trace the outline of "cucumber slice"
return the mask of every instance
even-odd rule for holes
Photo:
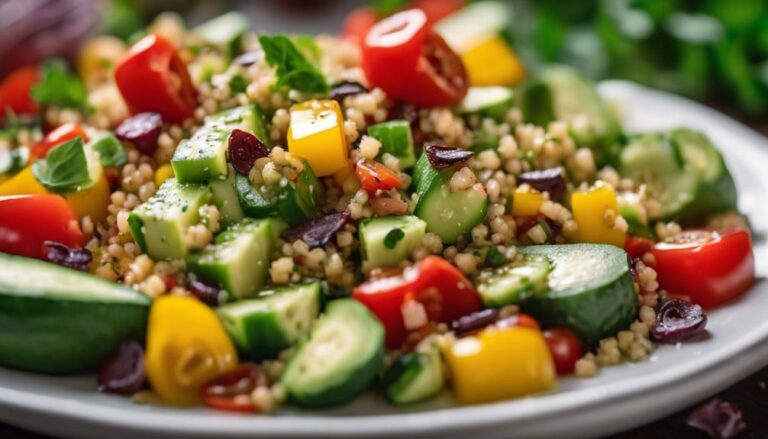
[[[649,239],[656,240],[655,234],[649,225],[644,211],[641,211],[637,203],[637,195],[633,193],[624,193],[618,199],[618,206],[619,214],[624,218],[628,225],[627,233],[633,236],[637,236]]]
[[[216,205],[220,213],[220,221],[226,227],[239,221],[245,216],[240,205],[237,194],[234,186],[236,173],[230,165],[226,179],[217,179],[207,182],[211,192],[211,202]]]
[[[415,216],[389,216],[367,219],[361,222],[359,232],[362,253],[371,268],[397,265],[408,258],[413,250],[421,244],[426,230],[426,223]]]
[[[478,286],[478,291],[486,307],[500,307],[512,304],[517,304],[534,295],[545,292],[548,288],[548,275],[551,270],[551,266],[547,258],[541,255],[520,255],[515,261],[494,271],[489,277],[483,279]]]
[[[205,41],[210,44],[227,48],[230,56],[232,56],[240,52],[240,46],[243,34],[249,29],[249,20],[245,15],[237,11],[231,11],[212,19],[196,27],[192,32],[198,35]]]
[[[443,371],[443,361],[438,349],[434,348],[426,352],[414,352],[403,355],[397,358],[384,374],[383,379],[384,389],[386,397],[395,404],[408,404],[426,400],[437,395],[443,390],[445,379]]]
[[[215,239],[214,243],[209,245],[200,252],[192,254],[187,257],[187,264],[188,270],[208,280],[215,282],[235,298],[241,298],[253,295],[265,285],[271,260],[271,256],[276,247],[276,237],[270,220],[258,220],[245,219],[219,234]]]
[[[544,326],[565,326],[571,329],[587,344],[594,345],[604,338],[615,335],[619,331],[628,327],[636,315],[637,297],[629,269],[627,253],[616,246],[601,244],[572,244],[570,245],[555,245],[520,247],[519,252],[525,255],[545,256],[552,266],[548,279],[549,290],[541,294],[535,295],[522,304],[523,310],[533,316]]]
[[[490,86],[488,87],[470,87],[465,97],[456,110],[459,114],[466,115],[470,115],[474,114],[483,117],[489,117],[497,121],[502,121],[505,117],[510,108],[514,107],[514,98],[512,89],[506,87],[496,86]]]
[[[352,299],[337,299],[328,305],[325,315],[318,320],[311,333],[309,340],[300,346],[294,356],[289,360],[282,378],[282,382],[290,399],[301,406],[310,407],[323,407],[341,404],[352,399],[368,387],[376,377],[382,367],[384,358],[384,329],[381,323],[364,305]]]
[[[143,342],[150,301],[148,297],[130,288],[105,281],[92,275],[36,260],[8,255],[0,254],[0,352],[0,364],[28,371],[57,374],[83,372],[94,369],[124,341],[131,339]]]
[[[377,158],[381,158],[384,153],[388,153],[399,159],[400,169],[405,170],[413,167],[416,161],[413,138],[409,122],[402,120],[395,120],[369,126],[368,129],[368,135],[375,138],[381,142],[382,146]]]
[[[210,199],[210,190],[204,186],[178,184],[175,179],[168,179],[151,198],[131,212],[128,219],[133,238],[139,245],[142,251],[148,254],[153,260],[178,259],[184,258],[187,254],[187,250],[184,240],[184,235],[188,227],[199,222],[199,208]]]
[[[319,314],[322,294],[319,281],[306,284],[291,286],[268,291],[262,291],[256,298],[239,301],[221,306],[217,311],[223,322],[226,329],[240,351],[249,359],[258,360],[276,358],[280,352],[293,345],[308,334],[312,324]]]

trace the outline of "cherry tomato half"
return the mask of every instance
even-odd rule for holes
[[[82,138],[85,143],[90,139],[83,127],[79,123],[71,122],[60,126],[50,132],[41,140],[35,143],[30,149],[30,159],[32,160],[46,157],[49,151],[55,147],[63,143],[74,139],[78,137]]]
[[[636,236],[628,236],[626,242],[625,240],[624,248],[631,258],[635,259],[639,259],[643,257],[646,253],[651,251],[655,245],[654,241],[644,238]]]
[[[656,244],[652,252],[655,258],[655,268],[660,286],[672,294],[687,296],[704,308],[711,308],[733,299],[750,288],[754,282],[755,274],[755,263],[752,251],[751,235],[747,229],[736,229],[722,232],[701,230],[684,231],[664,242]]]
[[[228,411],[253,413],[259,411],[251,398],[251,394],[256,388],[269,386],[266,375],[257,364],[244,363],[237,368],[204,384],[201,389],[201,397],[205,405],[215,409]]]
[[[363,188],[372,195],[379,189],[385,191],[401,187],[401,182],[397,174],[382,164],[378,162],[370,160],[361,160],[356,164],[355,173]]]
[[[145,112],[155,112],[161,114],[164,121],[175,123],[180,123],[193,115],[197,104],[197,96],[186,66],[179,56],[177,50],[171,42],[160,35],[150,34],[143,38],[132,47],[114,70],[116,83],[126,103],[133,114]]]
[[[31,92],[32,86],[37,82],[39,75],[38,67],[24,67],[14,71],[3,80],[0,84],[0,122],[4,119],[8,110],[16,115],[35,114],[39,109],[37,103],[32,99]]]
[[[546,341],[555,364],[556,371],[560,375],[570,374],[574,372],[576,361],[581,357],[582,349],[581,341],[570,329],[563,327],[558,327],[545,330],[543,334]]]
[[[367,34],[362,44],[362,67],[371,86],[381,88],[393,99],[410,103],[419,106],[447,106],[458,102],[464,97],[468,89],[467,73],[460,58],[437,33],[429,27],[426,14],[421,9],[410,9],[393,15],[377,23]]]

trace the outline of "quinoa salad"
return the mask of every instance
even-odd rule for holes
[[[658,344],[692,342],[706,329],[707,312],[747,292],[754,281],[754,259],[747,219],[737,212],[737,189],[717,146],[692,126],[638,134],[623,130],[620,107],[601,98],[592,82],[568,66],[525,66],[506,33],[510,18],[506,3],[417,0],[411,7],[383,17],[364,7],[349,14],[341,36],[270,34],[252,30],[241,13],[231,12],[190,29],[174,14],[162,14],[141,34],[126,42],[111,36],[94,36],[84,45],[74,66],[55,59],[11,72],[0,86],[0,366],[46,374],[98,373],[94,390],[128,396],[139,402],[267,414],[287,405],[319,409],[353,402],[359,394],[371,390],[395,405],[407,405],[447,394],[458,404],[478,404],[556,391],[558,376],[593,377],[604,367],[647,360]]]

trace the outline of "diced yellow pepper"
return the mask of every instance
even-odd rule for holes
[[[154,180],[157,187],[159,187],[167,180],[174,177],[174,172],[172,167],[169,163],[161,166],[156,170]]]
[[[619,217],[617,197],[613,188],[605,184],[599,184],[587,192],[575,192],[571,198],[571,206],[574,220],[578,227],[574,238],[577,242],[610,244],[623,247],[626,239],[626,231],[614,227],[613,220]]]
[[[0,175],[0,185],[1,185],[5,182],[9,180],[12,177],[5,175]]]
[[[544,196],[539,192],[531,189],[529,190],[523,190],[517,189],[513,195],[512,204],[512,212],[513,216],[534,216],[538,214],[540,208],[544,201]]]
[[[316,176],[320,177],[330,175],[348,166],[348,151],[343,126],[343,118],[340,106],[335,100],[314,100],[294,105],[290,110],[290,123],[287,135],[289,152],[294,155],[308,161]]]
[[[48,193],[45,187],[40,184],[35,177],[30,166],[28,166],[19,172],[7,181],[0,185],[0,196],[19,195],[35,195]]]
[[[511,327],[502,329],[493,328],[487,329],[474,336],[461,338],[450,347],[446,355],[453,377],[453,387],[457,401],[462,404],[482,403],[523,396],[552,389],[555,385],[556,375],[553,361],[545,339],[539,330],[522,327]]]
[[[524,80],[526,76],[525,69],[512,47],[498,34],[493,34],[461,52],[461,57],[465,66],[472,86],[513,86]]]
[[[334,173],[333,177],[338,187],[342,188],[348,177],[354,174],[354,170],[350,162],[346,167],[342,168]]]

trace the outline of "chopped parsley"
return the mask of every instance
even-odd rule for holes
[[[266,61],[269,65],[276,68],[277,78],[277,87],[286,87],[293,90],[310,93],[328,93],[329,87],[326,79],[321,73],[302,53],[287,35],[262,35],[258,38],[265,53]]]
[[[108,167],[117,166],[121,166],[127,162],[127,153],[125,148],[121,142],[111,133],[106,133],[91,140],[89,144],[99,155],[100,161],[102,165]]]
[[[485,257],[485,262],[490,266],[496,268],[500,267],[504,265],[508,262],[508,258],[494,245],[488,247]]]
[[[85,87],[77,75],[69,71],[65,64],[59,60],[51,60],[44,63],[40,81],[32,87],[32,98],[42,106],[52,106],[62,108],[67,108],[84,109],[88,107],[87,94]]]
[[[384,240],[384,244],[386,248],[391,249],[395,248],[398,242],[404,238],[405,234],[403,230],[399,228],[393,228],[385,235]]]

